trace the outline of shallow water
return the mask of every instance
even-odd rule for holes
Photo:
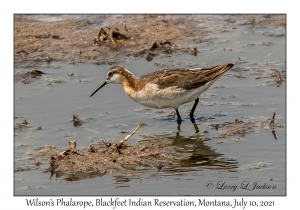
[[[252,27],[239,20],[236,28],[227,28],[223,16],[213,15],[194,17],[206,21],[199,25],[210,28],[212,41],[194,44],[198,50],[197,56],[183,54],[168,56],[161,54],[148,63],[145,58],[128,58],[122,65],[138,76],[160,69],[174,67],[195,68],[231,62],[236,63],[233,69],[224,74],[209,90],[202,94],[195,115],[200,131],[207,130],[208,141],[198,141],[195,136],[193,127],[189,120],[188,114],[193,104],[189,103],[181,106],[179,110],[183,119],[182,132],[176,137],[176,119],[171,116],[172,109],[155,110],[143,107],[132,100],[125,94],[121,85],[107,85],[90,99],[90,94],[104,82],[109,65],[97,65],[78,63],[73,65],[61,62],[52,62],[38,69],[46,73],[38,80],[28,84],[15,82],[15,123],[21,123],[25,118],[33,128],[15,132],[14,142],[15,162],[14,168],[30,166],[31,170],[15,172],[15,195],[286,195],[286,95],[285,78],[282,85],[278,86],[275,77],[271,77],[272,69],[280,71],[285,68],[285,51],[286,37],[267,36],[266,33],[285,34],[285,28],[281,26]],[[129,139],[128,143],[133,145],[140,141],[158,141],[167,139],[174,145],[184,148],[191,147],[196,148],[189,158],[176,163],[173,167],[163,167],[159,172],[155,169],[141,170],[140,173],[129,175],[111,174],[73,182],[60,178],[50,178],[50,173],[43,172],[48,165],[47,157],[40,157],[42,165],[33,168],[34,160],[28,152],[32,149],[48,145],[54,145],[61,151],[67,148],[69,139],[76,139],[78,149],[85,150],[92,142],[105,141],[118,141],[126,135],[122,131],[132,132],[139,121],[148,124]],[[276,128],[277,141],[275,140],[268,125],[244,135],[235,135],[228,138],[216,138],[220,132],[210,128],[210,124],[223,123],[237,119],[249,122],[260,119],[270,118],[276,112],[276,124],[284,127]],[[86,122],[82,126],[73,127],[72,114],[76,114]],[[269,185],[270,189],[252,189],[256,181],[260,185]],[[242,74],[244,78],[239,78],[239,72],[233,70],[238,67],[243,68]],[[15,69],[15,73],[30,71],[27,69]],[[248,182],[248,190],[239,188],[245,186]],[[42,129],[36,130],[39,125]]]

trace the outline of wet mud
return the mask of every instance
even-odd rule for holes
[[[174,154],[177,154],[177,158],[183,158],[183,155],[178,154],[174,146],[160,144],[158,143],[139,145],[133,146],[124,144],[117,148],[116,143],[109,146],[104,142],[103,144],[98,147],[90,145],[87,151],[83,152],[74,148],[70,148],[62,153],[64,155],[56,154],[51,156],[51,165],[50,169],[51,173],[57,177],[64,177],[72,181],[86,178],[92,176],[101,176],[105,174],[119,173],[125,175],[140,173],[138,167],[148,168],[151,170],[155,169],[159,171],[162,167],[171,163],[174,158]],[[74,143],[74,140],[70,141]]]
[[[15,131],[24,131],[29,129],[33,131],[37,131],[42,129],[42,127],[40,126],[33,125],[29,123],[25,120],[21,121],[23,122],[15,123],[14,128]]]
[[[276,140],[275,128],[283,128],[283,126],[275,124],[275,117],[276,113],[274,113],[272,118],[258,119],[246,122],[244,122],[241,120],[235,119],[234,121],[230,122],[225,122],[221,124],[211,124],[210,126],[216,130],[220,131],[218,135],[219,138],[229,138],[232,136],[236,135],[243,136],[250,133],[257,131],[260,129],[270,129],[273,135],[275,140]]]
[[[183,37],[187,36],[186,31],[179,25],[188,25],[191,27],[197,23],[186,16],[179,15],[175,18],[171,18],[167,16],[147,15],[123,15],[120,19],[119,23],[115,23],[100,27],[96,27],[101,25],[101,20],[108,17],[101,15],[91,15],[90,21],[82,20],[66,19],[50,22],[43,22],[36,20],[27,15],[15,15],[15,26],[14,30],[15,40],[14,44],[15,58],[15,66],[30,67],[38,66],[53,61],[65,61],[70,63],[85,62],[89,62],[97,64],[116,63],[123,61],[130,56],[138,57],[147,54],[147,60],[160,51],[170,55],[174,51],[184,51],[189,52],[189,46],[184,46]],[[201,30],[201,35],[205,35],[207,31]],[[183,46],[179,48],[171,41]],[[190,51],[194,53],[195,49]],[[194,42],[191,39],[190,43]]]
[[[15,67],[23,67],[32,68],[46,64],[52,61],[64,61],[72,63],[88,62],[98,64],[110,64],[122,62],[130,56],[138,57],[143,55],[150,62],[153,56],[162,53],[167,56],[171,56],[174,53],[188,53],[194,56],[198,55],[195,43],[211,42],[214,39],[207,34],[211,32],[208,28],[199,26],[200,22],[188,15],[120,15],[119,20],[107,25],[103,25],[103,20],[109,18],[109,15],[90,15],[87,20],[74,19],[66,15],[51,15],[55,21],[42,21],[37,19],[35,15],[15,15],[14,20],[14,49]],[[241,17],[246,21],[241,24],[246,24],[254,27],[263,27],[267,25],[286,26],[286,20],[285,15],[231,15],[225,20],[230,24],[235,24],[237,20]],[[284,36],[284,34],[266,34],[266,36]]]
[[[44,73],[41,71],[33,69],[32,71],[24,73],[18,73],[14,75],[14,81],[16,82],[20,81],[25,84],[27,84],[31,82],[35,81],[41,77]]]

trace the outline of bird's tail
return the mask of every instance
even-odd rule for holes
[[[202,75],[208,78],[210,79],[208,80],[213,80],[218,77],[222,75],[224,73],[230,69],[235,65],[231,63],[227,63],[225,64],[219,65],[208,67],[204,67],[206,68],[198,69],[201,71]]]

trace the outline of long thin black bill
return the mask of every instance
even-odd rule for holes
[[[91,97],[99,90],[107,84],[109,84],[105,81],[98,89],[93,92],[90,96]]]

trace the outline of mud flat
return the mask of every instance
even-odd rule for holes
[[[15,15],[15,26],[14,30],[15,38],[15,66],[31,67],[38,66],[51,61],[64,61],[72,63],[81,62],[89,62],[98,64],[107,63],[114,63],[123,61],[130,56],[142,56],[150,51],[155,54],[159,51],[163,51],[167,54],[171,54],[174,51],[184,51],[189,52],[189,47],[184,40],[188,33],[180,26],[187,25],[192,28],[197,23],[193,19],[180,15],[174,17],[168,16],[146,15],[123,15],[117,18],[120,20],[107,25],[102,25],[102,21],[109,18],[111,16],[99,15],[91,15],[88,21],[75,19],[69,16],[53,16],[54,21],[42,21],[35,16],[23,15]],[[191,44],[198,39],[198,41],[206,41],[200,36],[205,36],[207,30],[201,30],[199,35],[188,42]],[[195,53],[192,49],[190,53]],[[170,43],[176,40],[176,43]],[[176,46],[185,44],[183,46]]]
[[[150,60],[152,56],[162,53],[169,56],[174,53],[189,53],[194,56],[197,55],[197,49],[193,46],[197,43],[209,42],[213,40],[208,34],[211,30],[206,27],[201,27],[201,22],[191,15],[120,15],[115,19],[111,18],[115,16],[105,15],[87,15],[85,19],[75,18],[78,16],[66,15],[50,15],[43,19],[37,15],[15,15],[14,20],[15,25],[14,30],[14,48],[15,66],[33,68],[54,61],[63,61],[71,63],[84,62],[88,62],[97,64],[122,62],[130,56],[144,56]],[[286,22],[285,15],[234,15],[227,18],[228,27],[234,27],[238,18],[242,17],[245,21],[242,23],[254,26],[263,27],[267,25],[285,26]],[[277,34],[268,34],[268,36],[280,36]]]

